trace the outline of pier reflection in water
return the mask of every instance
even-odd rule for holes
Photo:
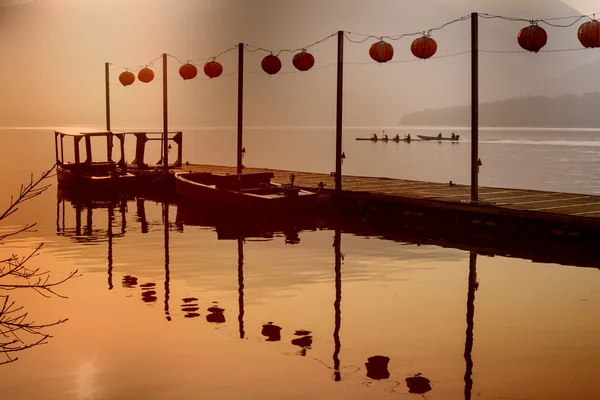
[[[435,395],[440,386],[448,386],[448,382],[441,382],[439,376],[432,376],[427,364],[414,359],[405,367],[406,360],[400,360],[398,354],[391,350],[391,354],[373,344],[371,353],[364,356],[362,364],[356,362],[356,344],[350,346],[347,358],[353,361],[344,363],[342,340],[342,293],[344,254],[342,250],[342,233],[372,237],[380,236],[393,237],[391,232],[378,232],[371,227],[344,225],[343,230],[336,220],[305,218],[285,221],[279,220],[234,220],[209,213],[197,212],[185,206],[177,205],[177,216],[173,223],[169,219],[170,202],[159,202],[162,217],[160,221],[147,219],[145,207],[147,200],[142,198],[87,202],[58,196],[57,234],[83,244],[93,242],[106,242],[108,290],[113,291],[113,275],[120,274],[112,260],[121,254],[114,249],[114,239],[123,240],[127,232],[127,206],[135,204],[139,232],[146,234],[162,225],[164,236],[164,315],[167,321],[180,320],[198,321],[211,326],[227,326],[231,320],[225,317],[230,307],[220,305],[222,299],[207,299],[197,295],[180,297],[175,315],[171,312],[169,303],[173,295],[170,285],[173,278],[177,279],[179,270],[171,271],[170,235],[172,230],[182,233],[191,228],[207,228],[216,232],[218,240],[237,243],[237,317],[236,336],[242,339],[261,337],[263,342],[274,342],[271,346],[287,346],[292,352],[311,360],[312,350],[322,354],[321,350],[330,347],[329,363],[323,357],[317,360],[321,363],[306,365],[306,368],[321,368],[335,382],[357,379],[357,375],[388,385],[385,393],[406,393]],[[303,320],[295,326],[288,325],[290,318],[263,321],[258,325],[254,322],[248,327],[244,320],[249,317],[244,294],[254,289],[245,275],[245,262],[244,251],[247,240],[276,240],[281,236],[285,245],[294,246],[303,243],[302,231],[314,232],[322,229],[331,229],[333,236],[333,273],[329,282],[333,295],[333,342],[322,332],[317,332]],[[468,277],[466,299],[466,328],[464,339],[464,399],[471,399],[474,383],[474,364],[472,355],[474,343],[474,316],[475,294],[478,287],[477,274],[477,252],[471,251],[468,258]],[[139,290],[142,301],[149,303],[157,303],[159,283],[141,272],[140,275],[122,274],[122,286],[127,291]],[[75,229],[66,228],[64,204],[70,204],[75,211]],[[92,221],[97,213],[106,213],[107,228],[96,227]],[[366,329],[362,335],[373,335],[377,332]],[[202,314],[206,318],[198,319]],[[417,238],[413,241],[426,240]]]

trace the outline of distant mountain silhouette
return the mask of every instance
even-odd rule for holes
[[[570,127],[593,128],[600,127],[600,115],[597,111],[597,105],[600,101],[600,91],[581,95],[562,95],[554,97],[540,96],[529,96],[479,104],[479,116],[480,126],[517,127]],[[428,109],[405,115],[400,121],[401,125],[452,126],[470,126],[471,106],[467,105],[435,109]]]

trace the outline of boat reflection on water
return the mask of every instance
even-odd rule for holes
[[[389,228],[378,230],[376,226],[314,216],[270,219],[263,216],[219,215],[208,211],[199,211],[184,205],[178,205],[174,223],[169,220],[170,201],[161,201],[162,215],[161,220],[148,220],[145,210],[145,198],[122,198],[99,200],[72,199],[60,192],[57,210],[57,235],[67,237],[79,243],[108,242],[107,259],[108,290],[113,290],[113,240],[122,238],[127,232],[126,212],[128,204],[135,204],[137,221],[143,234],[162,225],[164,232],[164,313],[167,322],[172,320],[169,306],[171,273],[170,268],[169,235],[172,228],[183,233],[186,226],[201,226],[213,228],[219,240],[237,240],[238,304],[238,324],[239,338],[244,339],[247,335],[244,322],[245,315],[244,298],[244,243],[247,238],[274,238],[284,236],[286,243],[301,243],[302,232],[326,229],[334,230],[333,245],[333,257],[334,279],[332,283],[335,293],[334,307],[332,364],[326,363],[328,369],[333,371],[333,380],[339,382],[345,379],[340,355],[342,350],[341,328],[342,324],[342,269],[344,258],[342,247],[342,234],[373,236],[406,243],[429,244],[451,247],[454,239],[436,237],[435,233],[429,238],[423,234],[415,236]],[[397,376],[389,367],[395,360],[379,353],[368,358],[365,363],[364,372],[367,378],[399,383],[404,393],[424,394],[435,389],[427,375],[427,371],[420,371],[416,362],[410,375]],[[464,379],[464,399],[471,399],[474,363],[472,357],[474,338],[474,315],[475,293],[479,287],[476,267],[478,251],[473,249],[469,253],[466,305],[466,325],[464,351],[465,368]],[[143,302],[156,303],[159,286],[156,282],[141,281],[138,277],[124,274],[121,285],[128,290],[140,287]],[[305,328],[293,331],[291,343],[301,356],[306,356],[318,337]],[[261,331],[254,334],[267,342],[281,342],[284,329],[274,321],[264,321]],[[201,307],[197,297],[186,297],[180,300],[181,317],[188,319],[199,317]],[[227,326],[226,311],[215,302],[208,308],[205,317],[207,323]],[[65,218],[65,202],[70,202],[75,211],[75,228],[67,228]],[[496,243],[485,249],[485,255],[506,255],[506,244]],[[93,220],[94,212],[107,212],[107,228],[94,227]],[[573,259],[572,265],[591,266],[593,261],[583,257]],[[546,252],[543,260],[563,262],[565,256],[559,256],[555,259],[552,252]],[[468,249],[469,243],[462,243],[455,248]]]
[[[135,201],[136,209],[136,220],[140,225],[141,234],[148,233],[150,227],[164,226],[164,269],[165,273],[164,282],[164,311],[166,320],[171,321],[169,306],[170,284],[169,253],[169,232],[171,228],[169,217],[170,199],[161,199],[162,216],[160,221],[150,221],[146,218],[145,203],[146,199],[107,193],[102,197],[95,194],[92,198],[79,191],[73,191],[63,188],[57,188],[57,206],[56,225],[57,235],[67,237],[79,243],[102,242],[107,242],[107,275],[108,289],[113,290],[113,260],[114,256],[113,245],[114,240],[123,238],[127,230],[127,221],[126,217],[128,202]],[[139,285],[141,292],[141,299],[146,303],[153,303],[157,301],[156,282],[146,282]],[[94,212],[107,214],[107,228],[96,227],[93,221]],[[123,288],[134,289],[138,284],[138,278],[130,275],[125,275],[122,279]],[[66,203],[70,203],[75,213],[75,227],[70,227],[66,220]],[[120,218],[119,230],[116,234],[114,230],[115,210],[119,210]],[[85,212],[85,222],[82,221],[82,216]]]
[[[299,231],[315,231],[319,226],[319,220],[315,214],[297,214],[286,216],[271,217],[265,213],[254,214],[244,213],[227,213],[211,210],[199,210],[193,206],[180,203],[177,208],[176,225],[181,232],[185,226],[198,226],[214,228],[217,234],[218,240],[236,240],[250,238],[274,239],[275,235],[280,233],[284,235],[286,244],[296,244],[300,243]]]

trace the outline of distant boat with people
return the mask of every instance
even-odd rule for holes
[[[455,135],[454,133],[449,137],[443,137],[441,133],[440,133],[436,136],[417,135],[420,139],[430,141],[447,141],[458,142],[460,137],[460,135]]]
[[[403,141],[404,142],[409,142],[414,140],[416,139],[412,139],[410,134],[406,134],[402,139],[397,133],[393,138],[389,138],[385,132],[382,137],[378,137],[374,132],[370,138],[363,137],[359,137],[355,138],[356,140],[363,141],[371,141],[375,142],[379,141],[388,142],[388,141],[399,142]]]

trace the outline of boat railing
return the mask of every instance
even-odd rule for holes
[[[163,166],[164,154],[164,146],[161,146],[161,151],[160,158],[156,164],[152,165],[145,162],[146,148],[146,144],[150,141],[163,141],[164,132],[148,131],[137,131],[133,132],[122,132],[121,135],[134,135],[136,139],[135,156],[133,161],[129,167],[142,170],[147,169],[151,169]],[[182,148],[183,132],[179,131],[175,131],[173,132],[167,132],[169,145],[168,146],[167,151],[171,149],[171,141],[177,145],[177,157],[175,161],[169,164],[169,168],[178,168],[182,166]]]
[[[144,160],[147,142],[157,140],[162,141],[164,132],[142,131],[116,132],[97,130],[89,130],[82,128],[74,128],[62,129],[55,131],[55,152],[57,165],[62,165],[66,163],[64,151],[64,138],[68,137],[72,138],[74,153],[74,165],[84,164],[115,163],[122,168],[131,168],[143,170],[148,170],[163,166],[164,154],[164,146],[161,146],[160,160],[155,165],[147,164]],[[182,166],[182,148],[183,132],[179,131],[174,131],[167,134],[169,143],[167,147],[168,152],[172,147],[170,142],[177,144],[176,157],[175,161],[169,164],[169,168],[177,168]],[[105,144],[107,151],[107,159],[102,161],[92,161],[92,146],[91,137],[105,137]],[[129,165],[125,158],[125,137],[132,134],[136,139],[135,154],[134,161]],[[119,145],[120,155],[118,161],[113,161],[113,154],[114,138],[119,139]],[[79,148],[82,141],[85,146],[83,158]]]

